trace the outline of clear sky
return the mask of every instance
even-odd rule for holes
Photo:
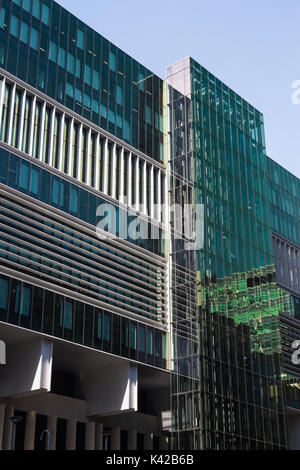
[[[58,0],[59,3],[101,34],[162,78],[165,78],[165,67],[186,56],[191,56],[264,114],[267,151],[268,155],[300,178],[300,104],[296,105],[292,103],[292,82],[300,79],[300,0],[147,0]]]

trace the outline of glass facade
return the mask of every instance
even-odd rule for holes
[[[9,72],[106,130],[158,161],[164,161],[163,81],[142,65],[133,59],[72,15],[58,4],[50,0],[26,0],[19,2],[8,0],[2,0],[0,11],[0,66]]]
[[[67,181],[63,178],[53,173],[19,157],[3,148],[0,148],[1,157],[0,162],[0,181],[3,183],[47,204],[64,211],[71,215],[79,218],[95,227],[100,219],[96,212],[98,207],[107,203],[107,200],[87,190],[76,185],[76,181]],[[155,229],[149,221],[140,219],[140,224],[144,225],[142,229],[147,236],[143,238],[135,238],[130,236],[130,231],[126,230],[122,226],[122,236],[126,234],[125,239],[138,246],[161,256],[165,255],[165,239],[162,228]],[[115,202],[115,209],[116,219],[123,219],[128,218],[128,226],[135,215],[128,214],[126,210],[119,207]],[[120,236],[120,227],[116,224],[115,229],[116,236]],[[107,231],[112,230],[113,225],[108,224],[104,227]],[[157,238],[151,238],[152,231],[158,234]]]
[[[266,155],[263,115],[189,56],[168,68],[166,83],[68,12],[51,0],[0,0],[0,321],[73,342],[148,365],[170,370],[172,449],[284,449],[288,447],[287,406],[300,409],[300,375],[290,363],[291,343],[300,333],[299,247],[300,241],[300,181]],[[101,218],[96,209],[109,202],[118,219],[115,226],[110,213],[103,231],[109,236],[97,237],[96,227]],[[198,237],[197,212],[200,205],[203,209],[203,246],[193,245]],[[138,213],[141,237],[136,237],[129,228]]]
[[[9,277],[0,275],[0,321],[23,327],[90,347],[161,368],[166,368],[167,361],[166,352],[166,333],[156,328],[151,327],[111,312],[54,292],[50,290]]]
[[[158,205],[159,201],[164,198],[166,171],[164,165],[146,157],[121,141],[116,142],[113,136],[109,137],[90,122],[82,122],[76,113],[67,113],[63,107],[51,103],[42,96],[38,96],[27,87],[16,83],[4,74],[0,80],[0,87],[2,91],[2,105],[0,109],[2,124],[0,131],[0,139],[6,143],[56,169],[105,194],[153,219],[158,223],[164,221],[161,207],[155,211],[152,202]],[[137,190],[147,186],[147,199],[143,191]],[[123,172],[127,166],[129,171]]]
[[[266,157],[262,114],[255,109],[192,59],[188,58],[168,69],[168,82],[184,91],[185,97],[173,94],[169,104],[172,124],[175,130],[170,133],[172,163],[188,174],[186,151],[192,152],[192,176],[194,187],[194,204],[204,204],[204,248],[194,252],[197,287],[195,297],[198,314],[186,313],[184,320],[172,312],[174,358],[172,388],[172,413],[173,447],[191,449],[278,449],[287,447],[285,396],[282,378],[281,343],[279,313],[283,312],[293,315],[294,307],[291,296],[276,285],[272,237],[272,232],[278,209],[287,213],[281,220],[285,232],[294,237],[299,234],[299,215],[297,201],[296,178],[286,175],[287,181],[292,181],[289,197],[280,203],[283,207],[274,209],[270,216],[270,180],[279,169]],[[273,198],[285,193],[282,187],[280,192],[273,191]],[[191,334],[187,334],[187,324],[193,325]],[[179,117],[185,108],[185,121]],[[184,264],[188,268],[188,257],[186,252]]]

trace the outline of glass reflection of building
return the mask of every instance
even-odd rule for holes
[[[299,180],[266,155],[263,115],[190,57],[169,66],[165,82],[52,0],[0,0],[0,339],[7,340],[8,350],[19,344],[7,369],[0,369],[0,446],[10,448],[10,416],[17,413],[25,418],[16,440],[18,448],[39,448],[38,432],[48,426],[52,431],[51,448],[160,449],[266,449],[300,448],[298,412],[300,408],[300,372],[291,359],[293,341],[300,339]],[[116,239],[109,235],[113,228],[112,218],[103,232],[95,231],[100,218],[97,208],[109,203],[125,225],[116,223]],[[203,208],[204,245],[190,249],[199,237],[198,206]],[[138,216],[143,238],[135,238],[127,227]],[[16,385],[12,372],[17,366],[23,378]],[[41,378],[34,364],[42,364]]]
[[[176,242],[173,243],[173,262],[182,265],[181,270],[188,273],[193,289],[193,308],[178,314],[176,307],[172,319],[174,354],[171,394],[173,426],[172,441],[174,448],[197,449],[276,449],[287,447],[290,424],[286,406],[286,383],[289,396],[297,393],[296,379],[286,375],[283,362],[282,316],[297,317],[299,298],[299,230],[299,180],[266,156],[262,114],[254,108],[192,59],[187,58],[168,68],[171,154],[171,165],[181,173],[192,168],[190,178],[193,182],[194,204],[204,204],[204,249],[178,256]],[[286,253],[273,246],[280,233],[294,242],[293,248],[285,245]],[[287,251],[292,249],[290,264],[283,263]],[[292,280],[293,292],[287,278]],[[175,93],[171,87],[177,89],[182,93]],[[291,353],[285,360],[290,363]]]

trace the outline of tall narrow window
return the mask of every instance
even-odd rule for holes
[[[24,190],[27,191],[28,191],[29,181],[29,163],[25,162],[26,161],[21,161],[20,165],[19,176],[19,187]]]
[[[21,25],[20,40],[27,44],[29,43],[29,31],[30,33],[29,25],[26,23],[22,21]]]
[[[72,330],[73,324],[73,303],[70,301],[66,301],[65,303],[64,322],[64,328]]]
[[[148,328],[147,329],[147,354],[149,355],[153,355],[153,331]]]
[[[39,195],[40,176],[40,170],[32,166],[30,174],[30,188],[29,186],[30,193],[31,193],[37,196]]]
[[[17,16],[12,15],[11,20],[10,29],[10,33],[14,36],[18,38],[19,36],[19,29],[20,23],[19,18],[15,17]]]
[[[77,33],[77,45],[80,49],[84,50],[84,44],[85,34],[82,30],[78,28]]]
[[[38,50],[39,46],[39,33],[36,29],[32,28],[31,30],[30,37],[30,47],[36,50]]]
[[[31,303],[31,295],[32,289],[29,287],[23,287],[21,295],[20,308],[20,314],[25,316],[29,316],[30,315]]]
[[[39,0],[34,0],[32,6],[32,15],[38,19],[40,19],[41,15],[41,1]]]
[[[67,68],[68,72],[70,72],[73,76],[75,72],[75,57],[72,53],[68,53],[67,58]]]
[[[9,284],[8,280],[1,278],[0,279],[0,309],[6,310],[8,305],[8,292]]]
[[[42,12],[42,18],[41,18],[43,23],[49,26],[50,22],[50,10],[48,6],[44,4],[43,3]]]
[[[110,314],[106,313],[104,313],[103,324],[103,340],[109,342],[111,337],[111,319]]]

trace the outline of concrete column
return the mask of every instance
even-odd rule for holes
[[[95,422],[90,422],[86,423],[85,445],[85,449],[88,450],[95,450],[95,430],[96,430],[95,426]]]
[[[144,436],[144,450],[153,450],[153,434],[151,433],[146,433]]]
[[[3,434],[4,430],[5,414],[5,404],[0,404],[0,450],[2,450],[3,446]]]
[[[120,427],[113,427],[112,430],[111,446],[111,450],[120,450],[121,440],[120,435],[121,437],[121,432]]]
[[[47,418],[47,429],[49,430],[50,434],[50,450],[55,450],[56,448],[56,437],[57,421],[57,417],[55,416],[50,416],[50,414]]]
[[[67,422],[67,429],[66,446],[66,450],[75,450],[76,448],[76,420],[74,419],[69,419]]]
[[[24,450],[34,450],[35,436],[36,415],[36,411],[33,410],[26,412],[25,436],[24,446]]]
[[[5,410],[4,430],[3,437],[3,449],[8,450],[12,449],[11,448],[12,436],[12,431],[13,425],[9,418],[14,415],[14,406],[7,406]]]
[[[95,430],[95,449],[98,450],[103,450],[103,424],[101,423],[96,423]]]
[[[135,430],[130,430],[132,431],[128,431],[128,450],[137,450],[137,431]]]

